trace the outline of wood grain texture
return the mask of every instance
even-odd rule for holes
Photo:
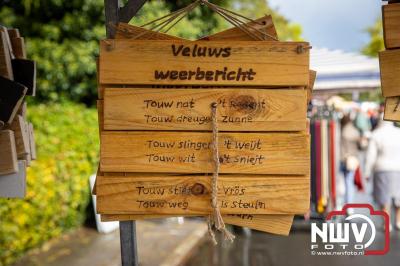
[[[238,214],[234,214],[230,215],[228,214],[223,216],[224,222],[228,224],[240,226],[247,227],[251,229],[274,234],[283,235],[289,235],[294,215],[270,215]],[[102,214],[100,219],[104,222],[111,221],[129,221],[133,220],[156,219],[162,219],[172,217],[176,217],[176,215],[144,215],[122,214]],[[189,215],[185,215],[186,218]]]
[[[396,48],[400,48],[400,3],[395,3],[382,6],[383,29],[385,46],[388,49]]]
[[[25,134],[27,133],[25,121],[23,117],[19,115],[17,115],[11,125],[10,124],[10,129],[14,131],[15,138],[16,144],[16,148],[18,159],[25,159],[25,155],[29,154],[30,152],[29,135]]]
[[[34,132],[34,128],[32,123],[28,123],[28,130],[29,136],[30,152],[30,156],[32,160],[36,160],[37,159],[36,146]]]
[[[24,198],[26,194],[26,162],[22,160],[18,161],[18,171],[15,173],[7,175],[4,175],[0,177],[0,199],[1,197],[8,198]]]
[[[390,97],[385,99],[385,105],[384,116],[384,120],[393,121],[400,121],[400,97]]]
[[[263,41],[201,42],[164,41],[124,40],[103,40],[100,45],[100,83],[107,84],[141,84],[145,85],[158,84],[181,85],[216,85],[279,86],[307,86],[309,82],[309,54],[308,50],[303,53],[296,53],[299,46],[309,46],[304,42],[279,42]],[[173,46],[176,52],[181,48],[189,55],[200,47],[206,47],[208,51],[220,51],[225,48],[225,56],[199,57],[184,56],[178,55],[174,57]],[[167,76],[161,79],[161,72]]]
[[[12,69],[11,60],[10,49],[9,49],[7,40],[4,32],[0,31],[0,76],[4,77],[8,79],[13,80],[14,78]]]
[[[102,172],[138,172],[209,173],[213,172],[212,139],[211,132],[145,132],[104,131],[101,136],[100,168]],[[220,173],[272,174],[295,174],[299,175],[308,173],[310,164],[309,155],[309,136],[301,133],[219,133],[219,151],[221,164]]]
[[[15,38],[11,38],[11,42],[14,54],[16,58],[21,59],[26,59],[26,53],[25,42],[23,37],[19,37]]]
[[[21,37],[20,34],[19,29],[14,28],[10,28],[9,30],[8,28],[8,33],[10,38],[16,38]]]
[[[317,74],[317,72],[313,70],[310,70],[309,77],[309,84],[306,89],[307,93],[307,102],[310,102],[312,98],[312,94],[316,78]]]
[[[383,96],[386,97],[400,96],[400,48],[395,50],[389,50],[383,51],[379,53],[380,72],[381,78],[381,87]]]
[[[218,103],[218,126],[220,131],[305,131],[307,106],[306,91],[300,90],[233,89],[154,89],[120,88],[106,88],[104,102],[104,130],[211,130],[211,104],[214,102]]]
[[[211,210],[210,200],[211,196],[211,176],[169,176],[157,175],[140,177],[140,175],[127,176],[121,177],[117,176],[97,177],[96,182],[97,212],[101,214],[209,214]],[[220,175],[218,181],[218,203],[223,214],[303,214],[309,209],[309,176],[232,176]]]
[[[18,165],[16,149],[15,145],[15,141],[14,132],[10,130],[0,130],[0,175],[4,175],[13,174],[17,172],[18,172]]]
[[[125,23],[120,22],[117,27],[116,36],[115,34],[115,39],[129,39],[134,38],[138,40],[183,40],[185,39],[181,38],[167,34],[166,34],[159,32],[152,31],[144,28]]]
[[[257,33],[257,30],[262,31],[268,35],[264,35],[265,40],[270,40],[272,41],[278,38],[276,30],[271,15],[267,15],[255,20],[256,23],[250,22],[245,24],[248,28],[250,25],[249,31],[258,36],[263,36],[259,33]],[[232,27],[232,28],[216,33],[212,35],[201,38],[200,40],[215,41],[223,40],[230,41],[249,41],[254,40],[254,38],[240,29],[236,27]]]

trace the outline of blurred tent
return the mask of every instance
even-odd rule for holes
[[[312,69],[317,71],[317,78],[314,87],[314,96],[319,97],[328,97],[335,94],[342,93],[353,93],[353,99],[356,100],[360,92],[374,90],[380,87],[380,81],[379,62],[377,58],[371,58],[360,54],[348,52],[344,52],[340,50],[331,50],[324,48],[313,48],[311,51],[311,60],[310,64]]]

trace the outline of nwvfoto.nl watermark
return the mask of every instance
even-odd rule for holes
[[[385,255],[389,250],[390,239],[389,226],[389,217],[386,212],[374,210],[370,204],[347,204],[339,211],[333,211],[328,214],[325,222],[321,224],[311,223],[311,255],[345,255],[349,256],[360,255]],[[384,245],[380,248],[373,248],[376,238],[377,226],[371,218],[373,215],[381,219],[373,219],[376,220],[383,219],[384,225]],[[370,214],[355,214],[347,215],[347,209],[368,209]],[[332,219],[337,216],[343,216],[343,222],[332,222]]]

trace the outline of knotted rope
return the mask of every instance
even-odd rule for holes
[[[235,236],[226,229],[225,224],[222,217],[218,203],[218,180],[220,164],[218,142],[218,133],[217,110],[217,103],[211,103],[212,125],[212,131],[213,135],[212,140],[212,147],[213,155],[214,169],[211,181],[211,199],[212,213],[208,219],[208,226],[209,232],[214,244],[218,244],[217,243],[213,230],[213,226],[219,231],[223,233],[225,240],[234,241]]]
[[[178,23],[189,13],[198,6],[201,5],[206,6],[219,15],[232,25],[238,28],[248,35],[254,39],[259,40],[265,40],[268,38],[278,40],[277,38],[257,28],[250,24],[247,24],[246,21],[255,24],[259,25],[263,25],[263,24],[237,13],[216,5],[211,3],[206,0],[197,0],[183,8],[144,24],[140,27],[149,27],[150,32],[143,32],[131,38],[136,39],[142,36],[147,34],[152,35],[156,32],[161,32],[166,33]]]

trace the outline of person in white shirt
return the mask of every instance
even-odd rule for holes
[[[367,180],[370,180],[373,176],[373,193],[374,199],[381,209],[390,215],[391,206],[392,200],[396,210],[396,228],[400,231],[400,128],[398,128],[391,122],[381,120],[376,128],[372,133],[367,153],[365,173]]]

